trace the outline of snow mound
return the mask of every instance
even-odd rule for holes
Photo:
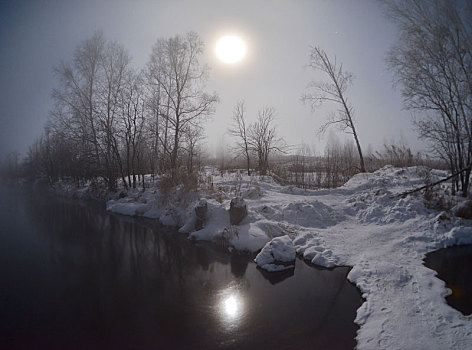
[[[346,183],[340,189],[351,192],[357,192],[364,191],[376,188],[387,188],[398,193],[403,191],[407,187],[412,188],[418,185],[424,184],[425,180],[428,178],[430,182],[434,181],[447,176],[447,172],[438,170],[432,170],[423,166],[415,166],[407,168],[396,168],[390,165],[388,165],[372,173],[360,173],[355,175]]]
[[[274,238],[264,246],[254,260],[258,266],[265,270],[272,272],[294,268],[294,266],[296,255],[295,248],[291,239],[287,235]]]
[[[420,215],[424,215],[426,212],[423,201],[420,197],[409,196],[405,198],[396,198],[390,191],[380,190],[365,192],[350,197],[347,201],[351,207],[352,212],[356,213],[357,218],[359,222],[365,224],[369,223],[382,224],[389,224],[397,222],[404,222]]]
[[[317,234],[313,233],[307,233],[303,234],[300,234],[293,242],[294,245],[298,254],[302,255],[304,259],[309,261],[314,264],[328,268],[331,268],[335,266],[337,262],[331,250],[325,248],[326,244],[323,240],[319,238]]]

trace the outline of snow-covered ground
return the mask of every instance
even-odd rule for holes
[[[373,173],[358,174],[342,187],[336,189],[312,191],[278,185],[269,177],[255,179],[236,174],[208,177],[208,184],[198,193],[187,192],[182,188],[175,189],[165,197],[155,190],[135,191],[125,198],[109,201],[106,208],[112,212],[156,218],[166,225],[176,225],[192,239],[213,241],[233,249],[257,252],[275,237],[289,236],[298,254],[315,264],[327,267],[342,265],[353,266],[347,278],[359,287],[365,300],[357,312],[356,323],[361,326],[357,336],[358,349],[472,349],[472,317],[467,317],[447,305],[444,298],[447,293],[444,282],[436,278],[435,272],[423,266],[423,258],[427,252],[456,244],[472,243],[472,225],[470,221],[454,217],[450,213],[425,208],[422,195],[411,195],[401,199],[398,194],[423,184],[427,177],[430,181],[447,176],[444,172],[418,167],[400,169],[387,166]],[[231,197],[241,194],[247,204],[249,213],[239,226],[230,226],[228,210]],[[202,230],[193,231],[195,220],[194,206],[202,198],[206,198],[208,205],[207,223]]]

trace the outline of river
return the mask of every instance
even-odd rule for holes
[[[358,290],[345,279],[349,269],[342,267],[329,270],[314,267],[297,258],[295,271],[275,276],[264,274],[254,263],[251,256],[232,254],[220,250],[212,245],[191,242],[183,235],[157,225],[154,221],[119,216],[106,213],[103,203],[61,199],[45,191],[2,187],[0,202],[0,349],[130,349],[134,348],[185,349],[218,349],[266,347],[270,349],[354,349],[357,327],[353,321],[362,300]]]

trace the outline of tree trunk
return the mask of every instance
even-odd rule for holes
[[[171,159],[171,167],[172,171],[176,176],[177,166],[178,147],[179,145],[179,127],[180,127],[178,118],[176,118],[177,120],[175,128],[174,141],[174,142]]]
[[[470,178],[471,169],[469,166],[468,170],[465,171],[464,182],[462,190],[462,197],[467,198],[468,196],[468,190]]]
[[[356,144],[360,159],[360,169],[362,173],[364,173],[366,172],[365,167],[364,160],[361,148],[357,135],[355,131],[354,126],[353,127],[353,132]]]
[[[246,155],[247,161],[247,172],[248,176],[252,175],[250,173],[250,159],[249,155]]]

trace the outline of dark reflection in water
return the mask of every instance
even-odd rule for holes
[[[39,192],[14,193],[2,188],[0,203],[0,348],[5,349],[58,349],[118,349],[147,348],[172,349],[253,348],[262,346],[274,349],[286,348],[353,349],[357,327],[353,322],[356,312],[362,301],[357,289],[346,280],[347,267],[332,270],[316,269],[297,259],[296,270],[276,277],[263,275],[248,256],[229,254],[215,250],[211,245],[190,243],[184,236],[154,225],[152,221],[109,215],[100,204],[60,200]]]
[[[441,249],[426,255],[425,262],[425,266],[438,272],[438,278],[446,282],[446,286],[451,289],[452,294],[446,297],[447,303],[465,315],[472,315],[472,245],[465,245]]]

